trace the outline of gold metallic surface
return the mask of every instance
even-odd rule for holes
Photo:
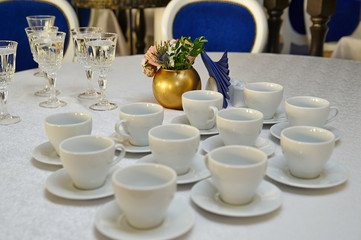
[[[182,109],[182,94],[187,91],[194,90],[201,90],[201,81],[200,77],[195,69],[191,68],[190,70],[171,70],[159,69],[154,77],[153,82],[153,93],[158,102],[165,108],[176,109]]]

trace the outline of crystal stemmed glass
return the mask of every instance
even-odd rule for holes
[[[99,74],[98,83],[99,87],[101,91],[99,102],[92,105],[89,108],[93,110],[100,111],[104,111],[116,109],[117,105],[115,103],[111,103],[106,99],[105,93],[107,82],[107,73],[111,71],[115,56],[116,43],[117,39],[117,34],[113,33],[100,33],[93,36],[85,36],[85,42],[87,49],[87,55],[89,63],[95,73]]]
[[[95,91],[92,82],[93,75],[91,67],[89,63],[88,62],[87,53],[87,49],[85,45],[85,42],[84,37],[87,36],[97,36],[95,35],[101,32],[101,28],[99,27],[81,27],[72,29],[71,28],[71,32],[74,43],[75,49],[75,54],[78,62],[85,68],[85,72],[87,79],[88,87],[86,91],[79,94],[78,96],[79,98],[90,99],[94,99],[98,97],[99,93]]]
[[[29,27],[34,27],[41,26],[50,27],[54,26],[55,18],[55,16],[49,15],[32,15],[26,17],[28,24]],[[49,88],[47,82],[45,88],[39,91],[38,92],[37,96],[45,96],[45,97],[49,96]],[[34,73],[34,76],[39,77],[44,77],[44,73],[39,69],[38,71]]]
[[[29,27],[25,28],[25,31],[27,35],[29,42],[30,49],[34,60],[37,64],[38,62],[34,53],[34,45],[32,39],[34,39],[37,37],[41,36],[42,34],[46,34],[49,32],[56,32],[58,31],[58,27],[54,26],[49,27],[47,26],[37,26],[33,27]],[[41,74],[41,76],[45,78],[46,82],[45,86],[43,89],[39,90],[34,93],[36,96],[47,97],[50,95],[50,89],[48,86],[48,81],[45,74],[40,70]],[[60,91],[56,91],[57,96],[59,93],[60,95]]]
[[[66,105],[67,103],[56,98],[56,82],[57,72],[61,67],[63,58],[64,42],[66,34],[63,32],[56,32],[54,33],[50,32],[46,34],[42,34],[34,39],[34,51],[41,70],[45,72],[47,76],[50,88],[50,95],[48,100],[40,103],[39,106],[46,108],[56,108],[61,107]]]
[[[0,125],[7,125],[14,124],[22,120],[17,116],[13,116],[8,113],[6,105],[8,93],[7,86],[12,80],[14,76],[15,70],[16,60],[17,42],[13,41],[0,40],[0,97],[1,101],[0,110]]]

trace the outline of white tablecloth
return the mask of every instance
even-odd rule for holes
[[[341,239],[356,240],[361,239],[361,161],[360,157],[361,107],[360,93],[361,87],[361,62],[313,57],[264,54],[229,53],[230,77],[246,82],[265,81],[280,83],[285,87],[284,98],[299,95],[311,95],[325,98],[340,109],[339,117],[331,124],[343,134],[334,151],[331,159],[341,162],[349,169],[350,175],[347,183],[333,188],[314,190],[294,188],[273,182],[266,177],[265,179],[275,184],[282,190],[284,199],[282,207],[274,212],[263,216],[246,218],[235,218],[219,216],[200,209],[190,199],[190,191],[193,184],[179,186],[176,195],[188,203],[197,215],[193,229],[179,238],[196,240],[207,239],[250,239],[254,240],[275,239],[318,239],[337,240]],[[108,239],[94,228],[95,213],[105,204],[113,200],[113,197],[87,201],[76,201],[59,198],[46,191],[45,184],[47,177],[60,168],[40,163],[32,158],[32,150],[38,145],[47,141],[43,125],[43,119],[51,113],[74,111],[89,112],[93,118],[93,134],[107,136],[113,133],[114,122],[119,118],[117,110],[106,112],[97,112],[87,109],[91,102],[77,99],[76,95],[86,87],[84,69],[77,63],[64,64],[58,75],[58,87],[62,92],[59,98],[68,102],[66,107],[58,109],[44,109],[37,105],[42,99],[32,94],[43,86],[44,80],[33,76],[34,69],[16,73],[14,80],[9,88],[10,92],[8,107],[10,112],[21,116],[22,122],[11,126],[0,126],[0,239]],[[116,57],[113,71],[109,75],[107,95],[109,99],[121,105],[128,103],[142,101],[156,102],[152,93],[152,80],[143,74],[140,66],[141,56]],[[270,135],[269,126],[264,126],[261,136],[271,139],[276,145],[275,155],[281,155],[279,141]],[[200,57],[194,66],[200,74],[204,88],[208,75]],[[131,164],[146,154],[127,154],[120,166]],[[169,123],[172,118],[181,114],[181,111],[166,110],[164,123]],[[218,60],[222,54],[209,54],[214,60]]]
[[[352,37],[342,37],[337,43],[335,50],[333,52],[331,57],[336,58],[344,59],[355,60],[361,61],[361,40],[360,38]]]

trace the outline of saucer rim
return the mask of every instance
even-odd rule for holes
[[[265,204],[264,209],[254,208],[252,209],[251,205],[253,201],[251,203],[243,205],[232,205],[224,203],[223,205],[219,205],[215,199],[214,195],[218,192],[217,191],[212,183],[212,178],[208,178],[199,182],[192,187],[190,195],[191,199],[197,206],[206,211],[212,213],[222,216],[233,217],[252,217],[264,215],[272,212],[278,209],[282,206],[283,202],[283,195],[281,190],[274,184],[263,179],[258,189],[256,195],[261,187],[268,188],[266,192],[273,192],[277,193],[276,199],[274,196],[268,200],[276,202],[270,207],[269,204]],[[197,194],[199,194],[200,188],[208,187],[210,186],[212,194],[206,195],[202,195],[202,197],[206,197],[208,201],[199,201],[197,198]],[[246,208],[251,206],[250,210],[253,210],[253,213],[247,212],[242,211],[242,208]],[[263,196],[261,196],[261,203],[265,202]],[[203,204],[206,202],[208,204]]]
[[[326,163],[326,167],[324,171],[329,172],[331,171],[329,170],[340,169],[336,171],[343,173],[343,178],[338,181],[334,182],[326,183],[318,183],[320,184],[309,182],[315,179],[308,180],[294,177],[290,174],[284,174],[284,171],[288,170],[284,156],[275,156],[275,157],[268,159],[268,164],[266,174],[267,178],[274,180],[274,181],[288,186],[307,189],[322,189],[335,187],[340,185],[348,181],[349,176],[349,172],[345,165],[337,161],[331,159]],[[280,170],[283,174],[276,176],[271,172],[275,167],[278,173]],[[275,166],[276,160],[279,165],[280,163],[283,168],[279,168]],[[286,179],[290,179],[291,178],[297,182],[290,181]],[[328,178],[323,177],[324,180]]]
[[[286,128],[287,125],[284,124],[288,124],[287,120],[286,122],[282,122],[275,124],[270,128],[270,132],[272,136],[280,140],[280,134],[282,130]],[[341,139],[341,135],[338,129],[334,127],[329,125],[325,125],[325,126],[321,128],[331,131],[334,135],[335,137],[335,141],[339,141]],[[277,127],[282,129],[278,132],[280,133],[278,135],[275,130]],[[286,125],[283,127],[281,127],[281,125]]]
[[[268,125],[280,123],[285,122],[287,121],[286,117],[284,118],[285,120],[280,121],[278,117],[277,120],[275,117],[276,115],[285,114],[285,110],[281,108],[278,108],[276,112],[273,116],[273,117],[269,119],[265,119],[263,120],[263,124]]]
[[[175,117],[169,122],[172,123],[179,123],[183,124],[190,125],[190,124],[188,120],[186,116],[186,114],[182,114],[180,115]],[[216,125],[213,128],[205,130],[201,130],[199,129],[201,137],[202,136],[206,136],[218,134],[219,132]],[[183,120],[183,121],[181,121],[179,120]],[[184,121],[185,120],[187,120],[188,121]]]
[[[52,148],[55,152],[55,149],[54,149],[49,141],[47,141],[38,145],[33,149],[32,154],[32,158],[39,162],[46,164],[52,165],[55,166],[62,166],[62,163],[60,157],[57,158],[58,162],[57,161],[53,161],[47,160],[45,159],[51,159],[42,153],[43,152],[39,149],[46,148]],[[45,158],[41,157],[43,156],[47,158]]]
[[[65,199],[76,200],[88,200],[99,199],[111,196],[115,193],[114,192],[112,186],[112,180],[111,176],[114,171],[120,167],[114,166],[109,172],[106,178],[105,184],[100,187],[96,189],[90,190],[86,190],[76,189],[78,192],[68,190],[64,189],[60,192],[56,190],[59,189],[58,185],[53,183],[56,179],[63,178],[61,179],[67,178],[66,181],[72,181],[64,168],[59,169],[48,176],[46,180],[45,185],[46,190],[55,196],[60,197]],[[88,193],[85,195],[77,195],[77,192]],[[65,192],[70,193],[67,195],[62,193]],[[103,188],[103,192],[99,193],[98,191],[102,191]]]
[[[198,153],[196,153],[193,159],[191,166],[191,168],[197,165],[202,168],[201,171],[205,171],[209,172],[205,175],[198,176],[198,178],[194,177],[187,179],[181,180],[178,175],[177,178],[177,184],[181,185],[186,184],[194,183],[204,179],[208,178],[211,174],[207,168],[206,169],[205,163],[201,163],[195,164],[197,163],[196,161],[200,160],[200,157],[204,162],[204,157],[202,154]],[[137,163],[140,163],[148,160],[155,163],[154,159],[153,154],[149,154],[145,156],[144,156],[137,160]],[[181,177],[187,174],[187,173],[183,175],[181,175]]]
[[[126,152],[131,153],[146,153],[151,152],[150,146],[149,145],[145,146],[137,146],[133,145],[127,140],[122,141],[117,137],[117,133],[115,132],[113,132],[110,136],[114,141],[120,144],[122,144]],[[130,145],[131,147],[131,148],[129,147]]]
[[[166,219],[160,226],[151,229],[147,229],[143,230],[130,227],[135,232],[126,232],[127,234],[121,230],[122,223],[120,227],[114,223],[105,227],[101,222],[105,220],[104,217],[104,212],[110,208],[114,211],[119,211],[119,215],[116,223],[118,223],[120,217],[123,212],[119,207],[116,202],[116,200],[113,200],[103,205],[97,212],[95,216],[94,224],[97,230],[102,234],[113,239],[135,240],[144,239],[144,240],[173,239],[183,235],[187,232],[191,230],[194,225],[195,221],[195,214],[193,209],[183,200],[177,197],[174,197],[168,209]],[[184,221],[183,228],[177,228],[175,232],[174,228],[172,228],[172,232],[169,231],[169,224],[165,223],[170,217],[173,225],[177,224],[176,220],[177,221],[180,217],[187,218],[187,221]],[[148,234],[145,236],[137,234],[142,231]],[[173,211],[181,216],[173,216],[172,211]],[[178,211],[175,209],[179,209],[182,208],[182,211]],[[106,228],[112,228],[111,232]],[[153,236],[149,236],[149,232],[151,232]],[[163,229],[166,231],[159,231]],[[120,237],[119,234],[124,235]]]
[[[271,146],[273,150],[268,153],[267,153],[263,151],[259,148],[255,147],[265,153],[267,156],[268,157],[272,156],[275,152],[276,151],[276,147],[274,143],[268,139],[260,136],[256,139],[263,139],[267,141],[270,148]],[[204,145],[213,140],[213,139],[220,138],[220,135],[216,135],[211,137],[210,137],[202,141],[201,145],[201,149],[205,152],[208,153],[213,150],[212,148],[210,151],[205,150]],[[225,146],[224,142],[222,146]],[[223,142],[221,139],[219,140]],[[221,147],[220,145],[219,147]]]

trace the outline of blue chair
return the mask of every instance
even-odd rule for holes
[[[223,52],[226,50],[230,52],[250,52],[255,53],[264,51],[268,34],[268,29],[266,15],[261,5],[256,0],[217,0],[172,0],[167,6],[164,11],[161,23],[161,37],[164,41],[170,39],[190,36],[192,40],[203,35],[208,41],[204,45],[206,52],[212,52],[216,51]]]
[[[17,56],[16,71],[20,71],[37,67],[37,65],[34,61],[31,53],[27,36],[24,29],[29,26],[25,16],[34,15],[53,15],[56,17],[54,25],[59,27],[59,31],[67,32],[64,49],[65,49],[64,58],[64,62],[72,61],[74,57],[74,48],[73,43],[70,39],[70,29],[80,26],[75,12],[71,5],[65,0],[58,0],[54,1],[50,0],[14,0],[10,1],[4,0],[0,0],[0,39],[5,40],[13,40],[18,42]]]

